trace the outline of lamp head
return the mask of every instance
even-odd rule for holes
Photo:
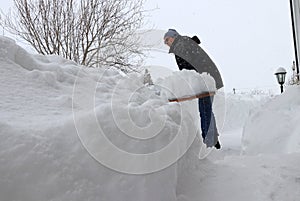
[[[284,84],[285,80],[286,73],[287,73],[285,69],[281,67],[279,68],[278,68],[276,72],[275,73],[275,74],[277,78],[277,80],[280,85]]]

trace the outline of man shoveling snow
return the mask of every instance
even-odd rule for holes
[[[175,58],[178,66],[180,70],[186,69],[189,70],[194,70],[201,74],[201,73],[206,72],[214,78],[216,84],[216,88],[219,89],[224,86],[222,80],[221,76],[215,64],[204,50],[199,46],[200,40],[195,36],[191,38],[187,36],[181,36],[177,31],[173,29],[169,29],[164,36],[164,43],[170,47],[169,52],[175,54]],[[210,96],[199,97],[198,101],[201,123],[202,137],[205,144],[209,147],[216,146],[214,147],[220,150],[221,146],[218,139],[218,131],[216,126],[216,122],[212,108],[213,98],[214,93],[210,93],[209,89],[208,91],[207,91]]]

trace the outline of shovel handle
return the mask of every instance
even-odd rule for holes
[[[197,98],[202,98],[211,96],[215,95],[215,92],[204,92],[206,93],[195,94],[197,95],[188,96],[177,98],[175,98],[169,99],[169,102],[180,102],[190,100]]]

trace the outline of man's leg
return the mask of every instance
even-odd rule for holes
[[[209,123],[208,119],[209,118],[208,116],[210,115],[210,111],[208,111],[207,105],[206,101],[207,103],[207,97],[203,98],[199,98],[198,100],[199,110],[200,115],[201,127],[203,141],[203,143],[205,139],[208,131],[210,121]]]
[[[205,144],[209,147],[215,146],[216,144],[216,148],[220,148],[218,141],[218,133],[216,125],[215,117],[213,113],[212,108],[213,96],[209,97],[200,98],[198,101],[201,121],[201,127],[203,140]]]

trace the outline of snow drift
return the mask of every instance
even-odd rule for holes
[[[132,74],[128,76],[121,75],[118,71],[110,69],[86,69],[57,56],[31,55],[9,38],[1,37],[0,42],[1,81],[0,86],[1,104],[0,138],[1,172],[0,192],[2,200],[60,200],[113,200],[164,200],[177,201],[181,195],[177,188],[184,185],[186,178],[181,176],[184,167],[185,174],[192,174],[191,168],[199,163],[197,159],[202,142],[199,138],[199,118],[196,101],[181,104],[168,102],[167,96],[157,94],[157,90],[144,85],[142,76],[138,74]],[[180,83],[175,83],[180,89]]]
[[[243,136],[243,153],[248,154],[259,154],[266,153],[270,154],[279,153],[289,153],[300,152],[300,134],[299,136],[300,128],[300,118],[299,114],[300,106],[300,87],[298,86],[289,86],[285,92],[264,104],[255,110],[252,110],[250,115],[244,127]]]
[[[214,105],[222,147],[221,151],[212,150],[204,160],[198,160],[199,151],[203,150],[202,141],[199,137],[199,117],[196,100],[180,103],[168,103],[169,94],[176,94],[174,88],[184,93],[182,86],[189,86],[194,84],[182,85],[175,81],[183,76],[194,77],[187,72],[175,73],[157,68],[150,69],[151,74],[156,71],[155,86],[144,85],[144,77],[138,74],[123,75],[112,69],[87,69],[54,55],[50,56],[34,55],[28,53],[9,38],[0,37],[0,109],[0,200],[31,201],[41,200],[62,201],[66,200],[113,201],[151,200],[160,201],[215,201],[219,200],[246,201],[260,200],[269,201],[293,201],[300,197],[299,184],[299,139],[297,133],[299,116],[296,112],[299,105],[299,87],[289,89],[286,93],[271,100],[249,95],[229,95],[226,99],[226,111],[224,111],[224,96],[220,94],[215,95]],[[243,145],[245,153],[250,153],[257,148],[259,155],[240,155],[241,147],[240,136],[245,122]],[[264,155],[270,147],[274,150],[276,145],[281,154]],[[274,117],[279,114],[290,121],[284,122],[284,127],[280,128],[281,119]],[[288,134],[278,142],[279,130]],[[263,137],[267,149],[260,145]],[[188,78],[183,81],[189,83]]]

